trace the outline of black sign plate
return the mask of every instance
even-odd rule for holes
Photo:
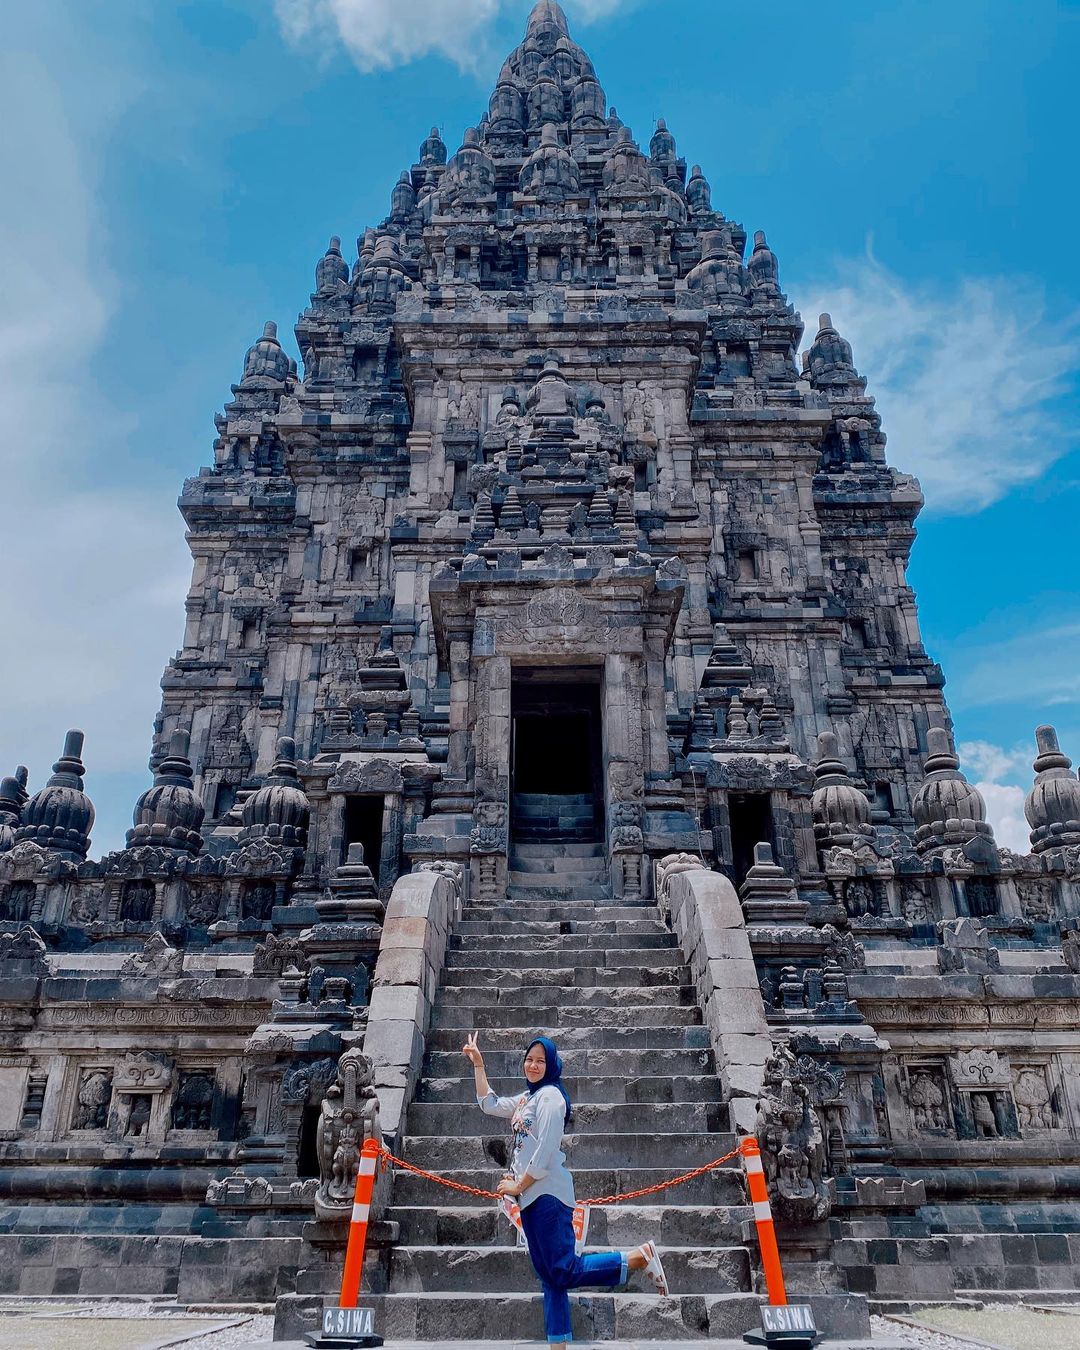
[[[361,1307],[351,1308],[336,1307],[323,1309],[322,1335],[327,1338],[355,1338],[374,1335],[375,1324],[374,1309]]]
[[[763,1330],[767,1337],[778,1336],[815,1336],[817,1332],[811,1305],[795,1304],[786,1305],[763,1305],[760,1310]]]

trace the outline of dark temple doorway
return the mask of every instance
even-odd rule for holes
[[[512,727],[511,761],[512,781],[512,829],[514,839],[539,842],[594,841],[601,840],[603,815],[600,669],[538,669],[513,673],[511,697]]]

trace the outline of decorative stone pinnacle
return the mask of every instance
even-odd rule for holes
[[[192,767],[189,759],[190,737],[188,731],[177,729],[172,734],[166,755],[159,764],[155,776],[155,786],[190,786],[193,776]]]
[[[1041,725],[1036,730],[1036,740],[1039,753],[1032,767],[1038,773],[1042,773],[1055,769],[1069,770],[1073,762],[1061,751],[1056,730],[1052,725]]]
[[[53,767],[53,774],[48,781],[48,785],[82,789],[85,770],[81,757],[84,741],[84,734],[81,730],[74,729],[67,731],[62,755]]]
[[[296,744],[294,738],[286,736],[278,737],[276,748],[276,758],[266,782],[286,782],[292,784],[298,784],[298,776],[296,766]]]
[[[823,783],[827,779],[836,782],[851,783],[850,776],[844,763],[839,757],[839,742],[835,733],[827,731],[819,734],[818,738],[819,759],[814,766],[815,776],[818,783]]]
[[[825,331],[833,328],[833,324],[831,316],[828,312],[824,312],[819,315],[819,332]]]
[[[262,340],[277,342],[277,325],[275,321],[270,320],[265,322],[262,336]]]
[[[942,727],[930,727],[927,734],[927,756],[924,767],[927,773],[959,770],[959,760],[952,747],[951,739],[946,729]]]

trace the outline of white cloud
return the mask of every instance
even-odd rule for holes
[[[1080,621],[1071,618],[1065,622],[994,642],[957,645],[952,656],[950,682],[957,706],[972,707],[1022,702],[1031,708],[1033,720],[1043,716],[1044,710],[1080,702]]]
[[[1080,326],[1075,319],[1058,323],[1049,319],[1040,285],[1026,278],[965,277],[950,285],[910,283],[891,272],[869,253],[842,266],[833,280],[795,288],[807,326],[806,345],[813,341],[818,313],[827,311],[852,346],[857,367],[869,380],[868,392],[876,397],[888,438],[890,463],[921,478],[930,510],[967,514],[987,507],[1015,486],[1033,480],[1075,443],[1075,433],[1056,419],[1052,401],[1074,383],[1080,368]]]
[[[490,41],[493,23],[504,15],[525,15],[532,5],[519,0],[392,0],[275,0],[275,9],[284,37],[293,44],[328,50],[340,41],[360,70],[368,72],[393,68],[432,54],[444,56],[464,70],[477,71],[487,66],[493,58]],[[571,16],[587,22],[607,16],[626,4],[626,0],[579,0],[568,6]]]
[[[103,225],[96,197],[98,161],[105,139],[135,90],[129,82],[83,55],[93,69],[92,104],[83,109],[62,28],[34,44],[59,56],[49,67],[10,47],[0,61],[0,117],[19,133],[0,139],[0,180],[6,185],[6,211],[0,215],[0,254],[4,259],[4,285],[0,292],[0,397],[4,434],[0,442],[0,536],[4,544],[4,581],[0,591],[0,633],[4,634],[3,682],[0,688],[0,772],[9,773],[18,761],[30,765],[32,788],[40,787],[70,725],[85,729],[89,789],[94,796],[94,774],[129,774],[145,767],[162,665],[180,641],[188,564],[173,486],[162,491],[149,484],[137,489],[109,482],[112,457],[137,428],[133,420],[98,393],[92,367],[107,328],[118,289],[104,260]],[[98,802],[102,828],[95,834],[95,854],[119,844],[132,803]],[[49,24],[43,10],[30,22]]]
[[[995,783],[987,780],[978,780],[975,785],[982,795],[986,804],[987,817],[994,829],[996,841],[1000,847],[1004,847],[1022,855],[1030,852],[1030,828],[1024,815],[1025,790],[1019,786]]]
[[[987,818],[993,826],[997,843],[1023,855],[1030,851],[1029,826],[1024,815],[1024,803],[1034,777],[1031,767],[1035,752],[1034,746],[1018,746],[1008,749],[984,740],[962,742],[958,748],[963,770],[982,795],[986,804]]]

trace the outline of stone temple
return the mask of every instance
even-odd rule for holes
[[[873,1304],[1080,1288],[1080,785],[1050,726],[1038,728],[1028,855],[1001,850],[955,754],[941,671],[924,649],[906,567],[922,498],[917,482],[887,463],[883,430],[847,342],[825,314],[800,364],[803,323],[784,297],[770,244],[727,217],[662,120],[644,147],[618,117],[557,3],[541,0],[498,77],[486,114],[453,151],[433,129],[350,264],[333,237],[295,330],[302,373],[267,324],[217,421],[212,464],[186,483],[180,502],[194,560],[184,644],[165,671],[146,790],[122,850],[92,859],[81,732],[71,731],[47,784],[15,771],[0,791],[0,1292],[170,1294],[185,1302],[276,1302],[282,1336],[308,1325],[338,1281],[359,1141],[376,1131],[413,1164],[490,1188],[506,1159],[506,1136],[476,1110],[461,1042],[476,1027],[497,1086],[511,1086],[528,1035],[548,1030],[560,1041],[580,1121],[568,1149],[581,1197],[634,1190],[724,1155],[741,1130],[761,1139],[790,1289],[812,1295],[823,1327],[858,1336]],[[401,1172],[380,1178],[365,1285],[387,1337],[539,1336],[539,1300],[527,1259],[493,1205]],[[658,1235],[674,1290],[667,1302],[633,1290],[578,1299],[580,1333],[593,1338],[737,1336],[756,1323],[762,1276],[740,1170],[734,1163],[673,1190],[594,1213],[590,1241],[605,1247]]]

